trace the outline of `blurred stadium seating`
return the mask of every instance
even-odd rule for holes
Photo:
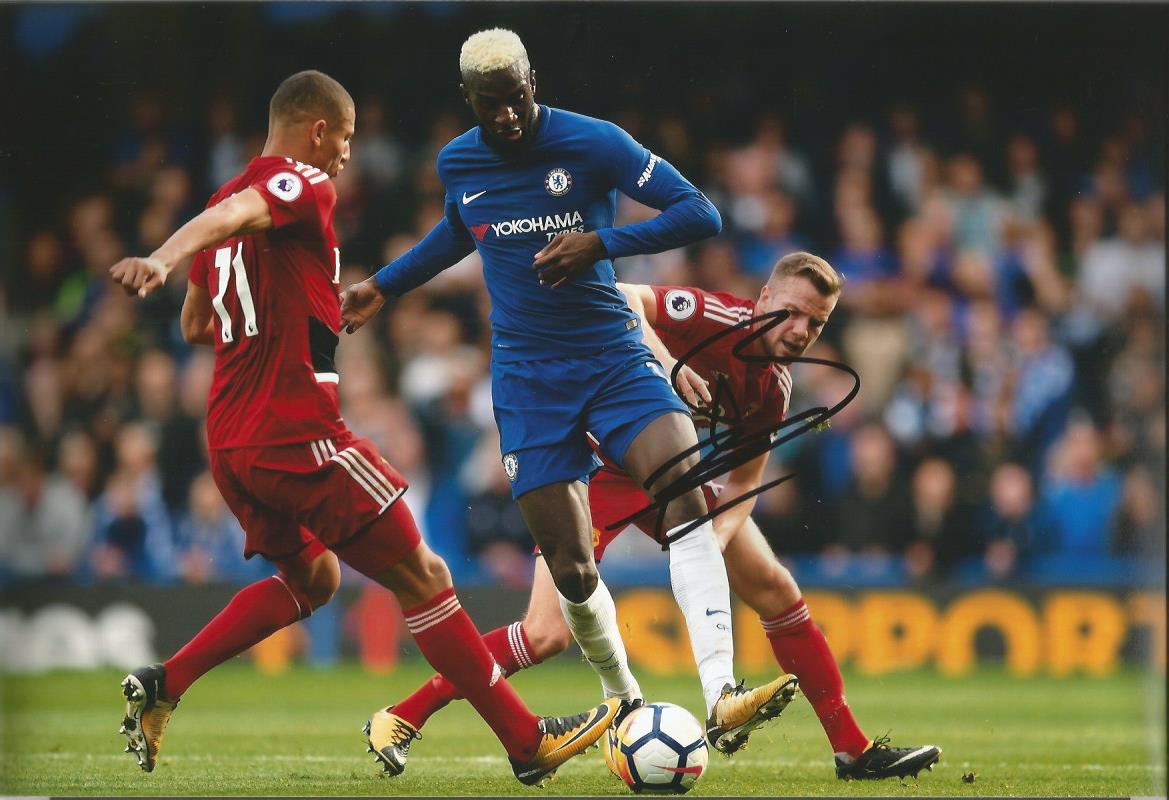
[[[624,6],[275,4],[245,6],[20,6],[4,12],[5,67],[16,108],[37,109],[16,123],[14,151],[41,154],[7,166],[0,197],[0,229],[7,238],[0,358],[0,579],[11,586],[50,581],[248,582],[267,568],[239,556],[242,534],[208,478],[201,431],[212,358],[183,344],[176,325],[183,280],[141,304],[120,296],[105,275],[118,256],[150,251],[263,146],[267,95],[284,74],[319,66],[351,86],[359,106],[353,163],[337,181],[345,283],[360,279],[416,241],[442,213],[434,153],[470,124],[456,91],[455,55],[462,36],[493,23],[514,27],[528,41],[543,101],[616,120],[702,187],[723,213],[724,234],[696,248],[618,262],[623,281],[703,286],[753,297],[775,259],[794,248],[827,256],[848,278],[844,300],[813,355],[847,362],[862,375],[862,395],[825,430],[781,447],[769,470],[798,476],[760,498],[755,517],[804,585],[1164,584],[1165,85],[1163,6],[1022,7],[1001,21],[1005,7],[867,6],[845,20],[843,6],[730,6],[708,28],[689,6]],[[410,478],[409,504],[460,581],[523,587],[530,578],[529,539],[500,467],[487,378],[488,308],[476,255],[393,305],[339,351],[345,419]],[[796,369],[796,409],[842,395],[835,375],[806,365]],[[614,554],[614,574],[635,580],[657,549],[634,544]],[[652,212],[621,200],[625,222]]]

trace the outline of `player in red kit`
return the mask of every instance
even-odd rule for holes
[[[643,339],[671,375],[679,357],[695,352],[678,371],[674,387],[689,402],[696,425],[708,428],[712,418],[743,436],[768,436],[777,431],[787,412],[792,388],[791,372],[781,359],[801,356],[815,342],[834,309],[844,280],[825,260],[808,253],[791,253],[780,260],[756,301],[694,288],[617,284],[645,322]],[[873,779],[911,775],[932,767],[941,755],[938,747],[889,748],[886,738],[871,740],[862,732],[844,698],[842,675],[822,633],[812,621],[795,580],[777,558],[750,515],[755,500],[731,503],[761,487],[768,455],[766,451],[704,486],[709,508],[720,512],[713,518],[732,590],[757,613],[781,668],[795,676],[819,718],[834,752],[838,778]],[[572,639],[557,607],[548,567],[538,558],[529,609],[524,620],[486,634],[485,639],[499,663],[508,673],[534,665],[566,649]],[[608,544],[625,528],[614,526],[652,503],[642,487],[608,459],[589,484],[596,561],[600,561]],[[437,675],[394,708],[397,714],[422,721],[460,695],[449,681]],[[750,731],[723,731],[713,717],[707,724],[711,745],[728,754],[742,748]],[[786,310],[786,318],[760,335],[755,325],[731,328],[758,316]],[[659,529],[658,511],[648,511],[632,524],[653,537]]]
[[[185,690],[204,673],[327,603],[339,585],[339,559],[396,593],[419,649],[432,665],[467,696],[504,745],[519,781],[535,784],[600,738],[620,708],[615,699],[579,715],[556,718],[536,718],[508,684],[455,595],[447,565],[423,543],[407,506],[397,502],[408,485],[369,441],[353,436],[340,417],[334,355],[340,327],[339,251],[332,223],[336,197],[332,181],[349,159],[356,118],[352,98],[339,83],[318,71],[304,71],[285,79],[271,99],[268,138],[262,154],[216,192],[203,212],[180,228],[151,257],[123,259],[110,272],[127,291],[143,297],[163,284],[176,265],[194,255],[180,324],[188,342],[214,344],[216,356],[207,421],[212,477],[246,532],[245,556],[259,554],[276,564],[280,574],[243,588],[207,626],[165,663],[136,669],[121,683],[128,703],[122,729],[141,767],[149,773],[155,767],[163,731]]]

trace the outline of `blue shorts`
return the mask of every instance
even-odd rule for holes
[[[668,412],[690,413],[672,389],[660,363],[642,343],[618,346],[595,355],[536,361],[492,364],[492,400],[500,433],[502,461],[511,485],[513,499],[548,484],[572,480],[586,481],[601,464],[590,445],[585,432],[594,434],[604,455],[623,467],[626,451],[638,434],[653,420]]]

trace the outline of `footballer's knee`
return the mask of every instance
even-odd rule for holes
[[[524,626],[524,633],[532,650],[532,660],[537,663],[560,654],[569,648],[573,641],[572,634],[558,609],[557,617],[536,621],[531,624],[525,619]]]
[[[705,496],[700,488],[696,488],[670,501],[665,514],[664,525],[667,531],[707,515],[708,510]]]
[[[437,594],[451,587],[453,583],[449,569],[445,561],[438,555],[428,548],[420,554],[419,565],[416,574],[419,581],[427,592],[432,596]]]
[[[594,563],[587,561],[581,561],[565,559],[556,564],[549,564],[553,579],[560,594],[570,601],[576,603],[584,602],[595,590],[599,582],[599,577]]]
[[[329,602],[336,592],[340,585],[340,568],[338,559],[332,552],[326,552],[312,565],[306,585],[301,587],[311,604],[314,610],[321,607]]]
[[[325,551],[306,564],[297,557],[277,562],[282,579],[294,594],[303,616],[307,616],[317,609],[328,603],[339,587],[340,583],[340,568],[337,556],[330,551]]]
[[[378,583],[394,592],[403,608],[408,608],[425,603],[440,593],[452,587],[453,583],[445,561],[421,542],[416,548],[400,561],[381,574],[373,577]]]
[[[801,597],[801,592],[794,578],[788,569],[779,562],[773,562],[765,573],[768,589],[783,607],[780,611],[785,610],[798,601]]]
[[[801,592],[792,575],[779,561],[770,561],[755,573],[750,580],[750,587],[735,590],[762,618],[769,618],[784,612],[801,599]]]

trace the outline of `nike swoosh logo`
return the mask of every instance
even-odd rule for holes
[[[712,609],[708,608],[706,611],[706,616],[711,616],[720,613],[729,615],[728,611],[720,609]]]
[[[473,195],[469,195],[464,191],[462,198],[462,203],[465,205],[470,203],[485,194],[489,190],[483,190]]]
[[[896,767],[907,761],[924,754],[930,750],[933,746],[923,746],[901,758],[894,762],[891,766]]]

